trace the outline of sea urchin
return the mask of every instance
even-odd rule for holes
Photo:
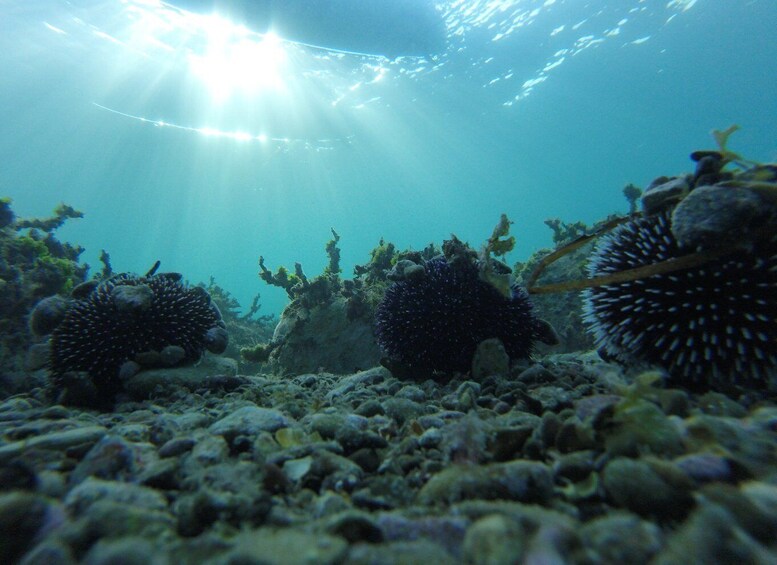
[[[410,369],[424,371],[465,372],[470,369],[473,356],[478,344],[489,338],[499,338],[510,358],[527,358],[540,332],[540,323],[534,315],[527,294],[518,287],[513,287],[511,297],[505,297],[496,288],[479,277],[477,265],[467,262],[450,263],[443,257],[437,257],[426,262],[423,275],[395,282],[387,291],[376,312],[376,332],[379,345],[391,359]]]
[[[55,381],[69,371],[86,371],[101,395],[111,397],[120,387],[120,369],[127,363],[133,363],[141,356],[151,357],[173,347],[179,351],[173,362],[179,365],[198,360],[205,349],[215,353],[223,352],[227,344],[227,333],[219,311],[206,291],[200,287],[189,287],[181,281],[181,275],[176,273],[151,274],[141,277],[124,273],[78,291],[51,333],[50,369]]]
[[[764,383],[777,365],[777,236],[771,235],[754,243],[749,247],[698,266],[627,282],[606,285],[584,291],[584,319],[599,346],[608,354],[618,357],[633,357],[665,368],[673,378],[689,384],[712,384],[724,382]],[[694,251],[680,248],[670,228],[670,217],[664,213],[631,220],[601,239],[588,265],[591,276],[605,275],[672,259]]]

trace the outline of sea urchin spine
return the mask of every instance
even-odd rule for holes
[[[725,382],[764,382],[773,374],[777,365],[777,236],[770,235],[749,247],[699,266],[621,283],[606,285],[584,291],[584,319],[599,346],[608,354],[618,357],[629,356],[663,367],[675,378],[689,384],[711,384]],[[589,262],[589,273],[594,277],[652,264],[681,256],[694,251],[680,248],[670,228],[670,220],[666,212],[629,221],[601,239]]]
[[[506,297],[493,286],[479,277],[477,265],[465,262],[454,265],[441,256],[426,262],[423,274],[394,283],[387,291],[376,313],[376,331],[379,345],[390,358],[408,368],[424,371],[465,372],[470,369],[474,353],[479,343],[490,338],[499,338],[511,359],[528,357],[541,331],[541,324],[534,315],[526,292],[518,287],[513,287],[511,297]]]
[[[189,287],[181,282],[181,274],[163,273],[144,277],[122,274],[73,294],[78,297],[72,299],[61,321],[52,331],[50,366],[55,382],[68,371],[86,371],[96,388],[105,396],[111,397],[120,387],[120,369],[126,363],[133,363],[141,356],[156,356],[171,345],[181,349],[180,364],[199,360],[205,348],[214,353],[222,353],[228,342],[220,312],[202,287]]]

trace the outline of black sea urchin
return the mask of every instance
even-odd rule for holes
[[[765,382],[777,365],[777,235],[754,243],[751,249],[744,249],[702,265],[633,281],[606,285],[584,292],[584,319],[599,346],[615,357],[626,355],[663,367],[675,378],[689,384],[712,384],[718,382]],[[670,218],[664,213],[627,222],[602,238],[592,256],[588,268],[593,277],[656,263],[694,251],[680,249],[670,229]]]
[[[492,285],[480,279],[476,265],[469,263],[453,266],[445,258],[439,257],[426,262],[424,275],[396,282],[387,291],[376,312],[376,332],[379,345],[390,358],[411,369],[426,371],[465,372],[470,369],[474,353],[479,343],[490,338],[500,338],[510,358],[524,358],[528,356],[539,331],[539,323],[533,313],[527,294],[520,288],[514,287],[510,298],[505,297]]]
[[[87,371],[97,390],[109,396],[120,388],[119,375],[120,368],[140,354],[163,351],[167,346],[177,346],[183,350],[183,357],[175,360],[181,363],[197,361],[205,349],[218,353],[223,352],[227,344],[227,336],[219,311],[203,288],[186,286],[181,281],[181,275],[172,272],[140,277],[128,274],[117,275],[95,286],[91,291],[81,292],[70,304],[62,320],[52,332],[51,343],[50,370],[55,379],[69,371]]]

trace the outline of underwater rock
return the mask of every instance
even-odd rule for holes
[[[770,220],[774,223],[777,219],[777,208],[755,192],[747,188],[723,186],[701,186],[696,188],[673,209],[671,220],[671,230],[680,246],[689,249],[714,247],[724,241],[743,241],[743,238],[752,237],[755,230],[762,229]]]
[[[284,310],[273,337],[273,342],[280,344],[273,350],[269,360],[283,372],[295,375],[323,370],[338,373],[350,374],[356,370],[374,367],[380,361],[380,351],[374,337],[373,328],[368,316],[360,316],[354,319],[348,316],[348,300],[341,296],[336,296],[329,303],[313,305],[310,309],[294,302]]]
[[[668,538],[667,547],[651,562],[657,565],[671,565],[679,563],[754,563],[765,564],[774,562],[775,554],[739,527],[736,520],[724,507],[702,500],[701,504],[683,524]]]
[[[641,201],[643,209],[646,214],[654,214],[667,209],[681,201],[688,193],[691,189],[688,177],[678,177],[671,179],[663,177],[658,179],[648,187],[642,196]]]
[[[496,514],[481,518],[469,527],[465,535],[462,548],[464,557],[467,563],[476,564],[507,565],[520,562],[526,542],[522,528],[514,521],[504,516]]]
[[[154,292],[148,285],[144,284],[127,285],[119,284],[110,290],[110,295],[117,310],[122,313],[143,312],[150,308],[154,298]]]
[[[76,516],[85,514],[95,505],[107,502],[114,503],[119,506],[126,506],[138,509],[157,511],[163,511],[167,509],[168,503],[164,496],[156,490],[126,482],[107,480],[94,477],[89,477],[70,490],[64,500],[65,505],[69,512]]]
[[[495,338],[491,338],[483,341],[477,347],[472,362],[472,377],[477,381],[481,381],[489,376],[496,375],[506,375],[509,371],[510,359],[503,345],[499,339]]]
[[[64,387],[63,375],[74,370],[87,372],[103,401],[108,402],[123,386],[118,372],[127,361],[134,361],[138,354],[154,351],[162,351],[169,346],[177,346],[185,352],[178,363],[197,362],[206,348],[220,350],[226,347],[226,333],[223,329],[220,314],[205,290],[200,287],[190,288],[181,283],[179,274],[163,273],[139,277],[129,274],[117,275],[97,285],[79,299],[70,302],[65,316],[52,332],[50,369],[56,386]],[[219,330],[218,346],[214,348],[211,337],[213,327]]]
[[[186,358],[186,352],[182,347],[175,345],[170,345],[165,347],[164,347],[160,353],[160,361],[164,366],[171,367],[177,365]],[[220,352],[224,352],[222,348]]]
[[[34,371],[47,367],[50,354],[50,346],[48,342],[31,345],[28,349],[25,358],[24,369],[28,371]]]
[[[0,554],[6,562],[10,563],[14,562],[52,529],[61,524],[65,518],[63,510],[51,500],[37,494],[22,492],[12,492],[8,494],[0,495]]]
[[[75,446],[89,446],[100,440],[107,432],[106,428],[99,426],[87,426],[40,435],[21,441],[13,442],[0,446],[0,462],[5,462],[16,458],[26,451],[35,449],[59,451],[63,452]]]
[[[603,484],[608,494],[617,505],[624,507],[642,516],[666,519],[677,519],[685,516],[694,502],[690,494],[691,482],[678,470],[662,466],[658,461],[652,465],[644,461],[624,458],[618,458],[609,462],[603,471]]]
[[[32,333],[38,336],[44,336],[48,335],[63,321],[68,309],[70,305],[70,301],[60,296],[56,295],[44,299],[38,302],[30,315],[29,322],[29,326]]]
[[[221,354],[226,350],[228,343],[228,333],[225,327],[217,326],[207,330],[204,339],[205,346],[208,351],[215,354]]]
[[[582,300],[580,293],[572,292],[554,294],[532,294],[531,299],[537,317],[548,325],[553,336],[549,339],[541,339],[536,349],[540,353],[555,352],[564,353],[593,349],[594,345],[592,337],[585,329],[582,320]],[[593,247],[593,243],[589,243],[563,256],[545,267],[540,280],[542,284],[553,284],[584,277],[589,256]],[[519,284],[526,284],[541,261],[550,251],[545,248],[536,252],[524,263],[517,263],[515,267],[516,279]]]
[[[225,416],[210,426],[209,430],[212,434],[223,436],[229,442],[239,435],[254,436],[263,431],[272,432],[289,426],[289,421],[282,413],[276,410],[254,406],[245,406]]]
[[[496,463],[480,466],[454,465],[433,476],[419,492],[418,501],[424,505],[449,504],[463,500],[478,499],[500,499],[527,502],[544,502],[551,496],[553,488],[552,474],[547,466],[539,462],[517,460],[505,463]]]
[[[653,556],[658,553],[662,546],[663,536],[660,528],[629,513],[619,512],[595,518],[582,526],[579,537],[584,545],[584,553],[589,563],[626,563],[631,564],[648,563]]]
[[[87,565],[108,565],[121,563],[121,565],[160,565],[164,562],[155,554],[155,548],[153,543],[138,536],[128,536],[115,540],[101,539],[91,547],[84,557],[83,562]]]
[[[735,476],[731,462],[724,457],[713,453],[695,453],[683,456],[674,460],[675,465],[698,484],[713,482],[729,482],[734,480]]]

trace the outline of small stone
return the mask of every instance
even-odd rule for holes
[[[596,452],[592,451],[579,451],[560,456],[554,463],[553,467],[555,475],[574,482],[583,481],[594,469]]]
[[[747,414],[747,410],[735,401],[728,397],[720,393],[714,392],[708,392],[698,398],[698,402],[699,408],[706,414],[714,416],[722,416],[736,418],[744,418]]]
[[[377,543],[381,543],[384,539],[382,531],[370,515],[364,512],[353,510],[349,510],[332,517],[327,522],[325,528],[327,533],[338,536],[345,539],[350,544],[360,542]]]
[[[344,425],[345,419],[344,415],[337,413],[328,413],[324,412],[312,415],[309,420],[311,429],[311,431],[318,433],[323,439],[333,439],[340,428]]]
[[[523,531],[513,520],[501,515],[490,515],[480,519],[469,527],[463,540],[463,553],[465,561],[474,565],[508,565],[521,562],[525,543]]]
[[[351,491],[361,480],[364,474],[361,467],[349,459],[321,449],[314,451],[312,464],[309,471],[305,476],[302,484],[315,490],[331,489],[337,491]]]
[[[93,446],[71,473],[70,480],[72,485],[78,484],[88,477],[98,477],[102,479],[123,480],[130,480],[135,478],[135,474],[143,464],[143,456],[142,451],[138,444],[130,443],[122,438],[114,436],[106,436]]]
[[[653,214],[677,203],[687,195],[690,189],[687,177],[677,177],[666,181],[656,185],[652,185],[646,189],[642,196],[641,201],[643,209],[646,214]]]
[[[179,468],[179,461],[175,459],[163,459],[153,461],[147,464],[137,475],[135,479],[138,484],[161,490],[177,490],[180,488],[179,481],[177,476]]]
[[[236,536],[234,546],[220,561],[227,563],[261,563],[266,565],[301,564],[332,565],[343,562],[349,545],[343,538],[320,533],[307,533],[288,528],[280,529],[262,528],[243,532]]]
[[[317,517],[331,516],[350,509],[352,508],[351,504],[347,498],[341,494],[330,491],[327,491],[315,500],[315,510],[314,515]]]
[[[356,414],[369,418],[377,415],[381,415],[385,414],[385,410],[380,402],[374,399],[370,399],[362,403],[355,411]]]
[[[32,344],[28,349],[25,357],[24,366],[25,370],[30,371],[34,371],[46,367],[49,361],[50,355],[50,346],[49,342]]]
[[[29,327],[32,333],[38,336],[45,336],[50,334],[63,320],[70,305],[70,301],[60,296],[56,295],[41,300],[35,306],[30,315],[29,322]]]
[[[376,449],[370,448],[362,448],[348,455],[349,459],[354,462],[366,472],[369,473],[373,473],[377,471],[381,463],[381,458]]]
[[[399,426],[410,420],[418,417],[425,413],[425,407],[415,401],[405,398],[387,398],[383,404],[385,415],[395,420]]]
[[[154,292],[148,285],[142,284],[136,285],[117,285],[111,291],[111,297],[118,311],[123,313],[140,312],[147,310],[152,304],[154,297]]]
[[[230,414],[217,421],[208,428],[212,434],[224,436],[230,442],[239,435],[254,436],[264,431],[272,433],[281,428],[288,427],[291,422],[279,411],[272,409],[249,405],[238,409]]]
[[[169,367],[175,366],[183,360],[186,356],[186,352],[182,347],[173,345],[165,346],[160,353],[160,361],[162,365]]]
[[[676,206],[672,214],[671,229],[681,247],[689,249],[718,247],[721,241],[746,241],[748,231],[762,226],[767,219],[777,211],[774,206],[754,191],[747,188],[714,185],[697,187]]]
[[[651,516],[669,519],[683,518],[693,503],[690,493],[690,484],[674,484],[678,478],[660,474],[650,465],[643,461],[624,458],[618,458],[609,462],[603,471],[603,483],[607,492],[617,505],[624,507],[642,516]]]
[[[596,444],[594,430],[578,421],[573,417],[566,420],[561,426],[555,438],[555,447],[562,453],[567,453],[594,448]]]
[[[228,457],[229,447],[225,439],[219,436],[208,436],[196,442],[192,450],[191,457],[191,461],[198,466],[207,466],[219,463]]]
[[[481,382],[487,377],[497,375],[505,375],[509,372],[510,364],[510,359],[501,341],[497,338],[492,338],[483,341],[478,345],[475,351],[472,362],[472,378],[476,381]]]
[[[524,502],[543,502],[549,500],[553,491],[553,481],[551,472],[545,464],[529,461],[513,461],[505,463],[496,463],[479,466],[463,465],[455,465],[447,468],[430,479],[422,488],[418,495],[419,503],[427,505],[445,503],[449,504],[463,500],[476,499],[503,499]]]
[[[120,381],[126,381],[139,373],[141,369],[141,365],[135,361],[129,360],[123,363],[119,368],[118,377]]]
[[[97,287],[101,281],[93,279],[75,286],[71,292],[71,297],[75,299],[80,300],[87,298]]]
[[[489,450],[496,461],[506,461],[514,459],[519,456],[525,443],[532,434],[533,429],[530,425],[496,429],[493,433],[489,445]]]
[[[418,441],[419,445],[425,449],[436,448],[438,447],[443,439],[443,435],[440,429],[436,428],[433,428],[426,430],[419,436]]]
[[[616,405],[614,415],[608,423],[607,429],[603,430],[606,449],[612,455],[636,456],[641,453],[648,452],[658,455],[674,455],[683,452],[683,440],[676,425],[661,410],[658,406],[647,400],[632,401],[627,399]]]
[[[400,541],[376,545],[358,544],[349,551],[348,558],[348,563],[354,565],[370,565],[374,564],[387,565],[426,565],[432,563],[439,564],[456,562],[452,554],[438,544],[421,539],[415,539],[411,541]]]
[[[196,443],[194,439],[186,437],[181,437],[179,438],[174,438],[168,441],[159,448],[158,454],[160,458],[176,457],[191,450]]]
[[[406,280],[419,280],[425,276],[425,269],[422,265],[414,264],[410,264],[403,269],[403,275]]]
[[[228,343],[228,333],[226,329],[219,326],[208,329],[204,337],[205,345],[208,351],[214,354],[221,354],[226,350]]]
[[[78,561],[74,558],[70,549],[61,542],[48,539],[34,547],[34,549],[27,553],[19,563],[21,565],[77,565]]]
[[[283,471],[286,476],[292,483],[296,483],[305,477],[312,467],[313,458],[310,456],[298,459],[293,459],[285,461],[283,465]]]
[[[13,460],[7,464],[0,466],[0,491],[29,490],[29,491],[36,490],[39,485],[39,481],[34,469],[29,465],[20,460]]]
[[[730,482],[734,480],[734,474],[730,462],[722,456],[711,453],[694,453],[696,454],[685,455],[674,460],[675,465],[698,484],[716,481],[723,482]]]
[[[59,432],[55,432],[0,446],[0,463],[7,461],[20,455],[24,452],[36,449],[60,451],[64,451],[70,447],[93,444],[100,440],[106,434],[107,430],[100,426],[88,426]]]
[[[0,552],[3,562],[13,563],[24,553],[32,547],[33,543],[59,522],[65,520],[62,511],[49,500],[37,494],[22,492],[13,492],[8,494],[0,495]]]
[[[396,398],[402,398],[410,400],[414,402],[419,403],[426,401],[427,397],[426,393],[419,387],[414,385],[406,385],[401,388],[397,393],[393,395],[395,399]]]
[[[737,527],[735,518],[724,508],[716,504],[708,504],[703,501],[692,514],[670,537],[665,547],[650,563],[657,565],[672,565],[680,563],[752,563],[764,564],[776,562],[773,553]],[[771,543],[774,538],[772,533]]]
[[[617,512],[616,513],[598,517],[584,524],[580,531],[579,537],[585,548],[586,562],[593,563],[621,563],[625,564],[648,563],[653,556],[658,553],[663,544],[663,536],[660,528],[654,524],[640,519],[632,514]]]
[[[136,485],[131,483],[115,481],[109,481],[93,477],[89,477],[71,490],[65,498],[65,507],[75,515],[81,515],[87,512],[96,503],[106,501],[139,509],[162,511],[167,508],[167,501],[161,493],[153,489]]]
[[[83,560],[84,565],[161,565],[167,561],[161,559],[151,542],[138,537],[125,537],[116,540],[108,539],[98,540],[90,549]]]

